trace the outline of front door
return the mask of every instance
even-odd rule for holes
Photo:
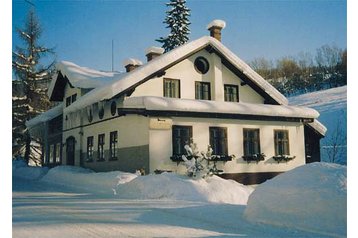
[[[74,165],[75,149],[75,138],[71,136],[66,141],[66,165]]]

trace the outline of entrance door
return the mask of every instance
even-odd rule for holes
[[[75,138],[71,136],[66,141],[66,165],[74,165],[75,149]]]

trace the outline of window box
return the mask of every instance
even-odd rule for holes
[[[278,163],[282,162],[284,162],[282,161],[287,162],[294,159],[296,156],[284,155],[279,155],[271,157]]]
[[[115,161],[119,159],[116,157],[111,157],[110,156],[109,161]]]
[[[208,161],[216,162],[221,161],[223,162],[232,161],[232,160],[234,156],[222,155],[213,155]],[[169,158],[174,162],[183,162],[182,155],[174,155]],[[189,161],[190,160],[193,158],[200,158],[197,156],[190,156],[186,155],[186,157]]]
[[[260,161],[263,161],[266,156],[264,155],[266,154],[261,153],[260,154],[256,154],[250,155],[242,156],[243,160],[249,163],[249,162],[253,162],[253,161],[257,163]]]

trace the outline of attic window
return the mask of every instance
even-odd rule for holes
[[[89,106],[87,108],[87,113],[88,121],[91,122],[92,122],[93,118],[93,115],[92,108],[93,107]]]
[[[209,62],[203,57],[200,57],[196,58],[196,59],[194,63],[195,68],[197,71],[198,72],[202,74],[206,74],[208,72],[209,68]]]
[[[110,111],[111,109],[111,115],[114,116],[116,114],[117,106],[115,101],[112,101]]]
[[[104,115],[104,104],[105,103],[101,102],[99,104],[98,114],[100,119],[102,119]]]

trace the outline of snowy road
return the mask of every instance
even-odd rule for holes
[[[251,224],[241,217],[246,206],[181,201],[145,200],[126,200],[113,197],[90,194],[72,190],[68,188],[56,186],[37,181],[33,182],[15,178],[13,182],[13,238],[27,237],[26,238],[36,237],[40,238],[49,237],[53,238],[62,237],[158,237],[287,237],[320,237],[315,234],[269,226]]]

